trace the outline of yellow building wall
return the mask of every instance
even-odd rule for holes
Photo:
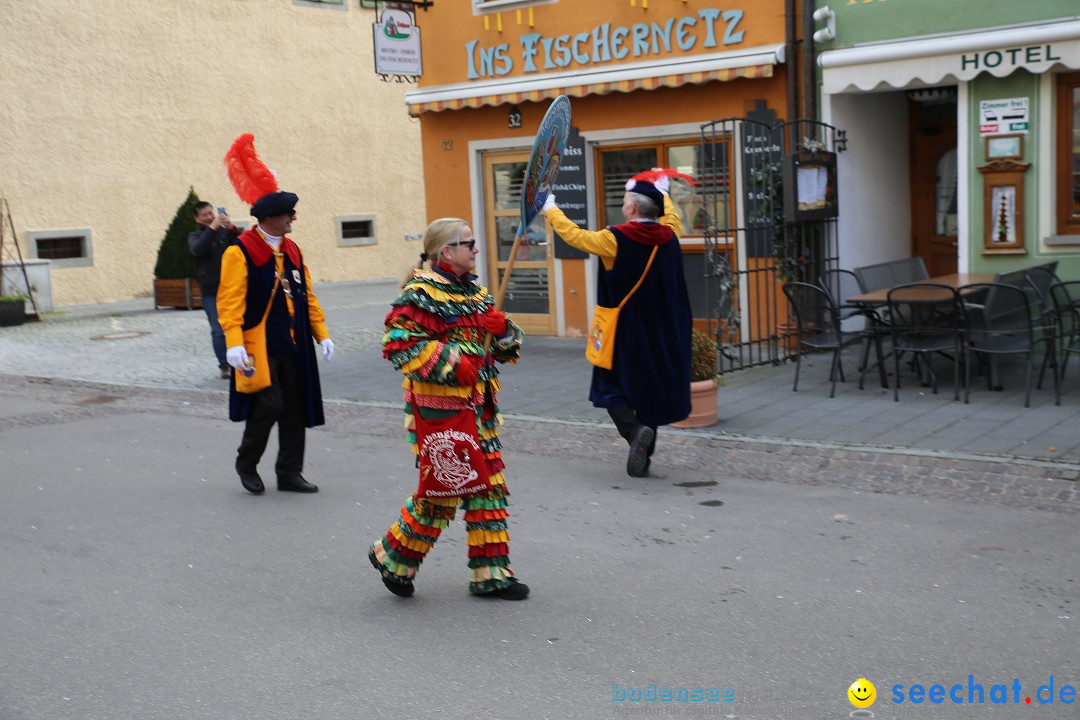
[[[123,0],[22,0],[0,4],[0,192],[9,202],[25,257],[27,231],[90,227],[92,235],[93,266],[52,269],[53,298],[56,305],[117,300],[149,295],[159,242],[189,186],[214,205],[225,205],[233,218],[253,221],[228,182],[221,159],[235,137],[252,131],[259,156],[276,172],[280,186],[301,196],[293,236],[303,248],[317,282],[398,276],[417,254],[420,242],[405,240],[405,234],[422,233],[425,226],[419,121],[408,117],[403,94],[410,85],[383,82],[373,73],[371,12],[350,1],[346,10],[295,5],[291,0],[181,0],[142,2]],[[359,247],[337,247],[335,215],[376,214],[378,244]]]

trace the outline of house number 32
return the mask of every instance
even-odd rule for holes
[[[521,128],[522,126],[522,115],[518,107],[516,105],[511,107],[508,116],[508,127],[512,129]]]

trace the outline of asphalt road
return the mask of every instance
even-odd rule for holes
[[[668,453],[660,478],[631,479],[621,471],[621,451],[605,429],[511,419],[506,430],[512,564],[534,594],[518,604],[468,596],[463,523],[448,528],[418,578],[416,597],[405,601],[388,594],[364,557],[369,543],[387,528],[415,481],[397,411],[374,405],[335,403],[328,406],[328,425],[309,434],[307,477],[323,488],[317,495],[246,494],[230,471],[241,428],[222,419],[221,394],[29,381],[0,389],[0,547],[0,720],[471,718],[580,720],[609,717],[846,718],[853,709],[845,690],[861,676],[877,685],[876,718],[1058,719],[1080,717],[1064,686],[1080,689],[1078,598],[1080,543],[1076,503],[1045,510],[1026,506],[1019,494],[979,500],[877,489],[842,468],[809,484],[781,471],[791,456],[764,458],[755,473],[690,450]],[[912,703],[907,696],[912,685],[954,687],[964,702]],[[715,688],[718,700],[648,701],[655,682],[658,692]],[[1037,690],[1053,679],[1055,703],[1040,704]],[[968,704],[968,682],[984,687],[984,703]],[[992,703],[993,685],[1008,685],[1006,704]]]

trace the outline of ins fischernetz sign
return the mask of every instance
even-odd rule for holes
[[[422,72],[420,29],[415,25],[410,14],[403,10],[383,10],[381,22],[373,24],[373,31],[375,62],[375,69],[378,74],[420,76]]]
[[[465,44],[468,66],[468,79],[507,76],[520,67],[520,73],[533,73],[567,68],[572,62],[580,66],[588,66],[620,60],[670,54],[676,50],[686,53],[699,47],[704,49],[741,44],[745,31],[737,29],[745,16],[742,9],[723,10],[718,8],[708,8],[683,17],[672,17],[663,22],[639,23],[628,26],[614,26],[610,23],[599,24],[590,31],[547,37],[540,33],[527,33],[519,38],[519,47],[512,50],[509,42],[480,48],[478,39]]]

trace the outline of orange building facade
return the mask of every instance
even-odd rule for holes
[[[453,215],[467,219],[483,244],[478,270],[484,284],[497,288],[519,224],[522,175],[537,128],[552,98],[562,94],[571,98],[573,131],[554,190],[560,206],[581,225],[594,229],[623,221],[620,211],[624,182],[636,172],[655,166],[671,167],[694,176],[703,175],[701,125],[720,119],[745,117],[751,110],[780,119],[785,115],[785,0],[742,0],[735,5],[708,0],[441,0],[415,17],[422,34],[423,75],[417,87],[405,95],[409,114],[420,119],[428,220]],[[584,336],[594,302],[595,261],[564,244],[538,218],[519,247],[503,305],[528,332],[541,335]],[[705,225],[701,192],[672,193],[683,216],[683,248],[693,297],[696,277],[702,277]],[[718,210],[732,216],[726,226],[739,227],[741,179],[735,171],[698,181],[726,185],[725,195],[733,199]],[[709,312],[694,298],[696,317]]]

